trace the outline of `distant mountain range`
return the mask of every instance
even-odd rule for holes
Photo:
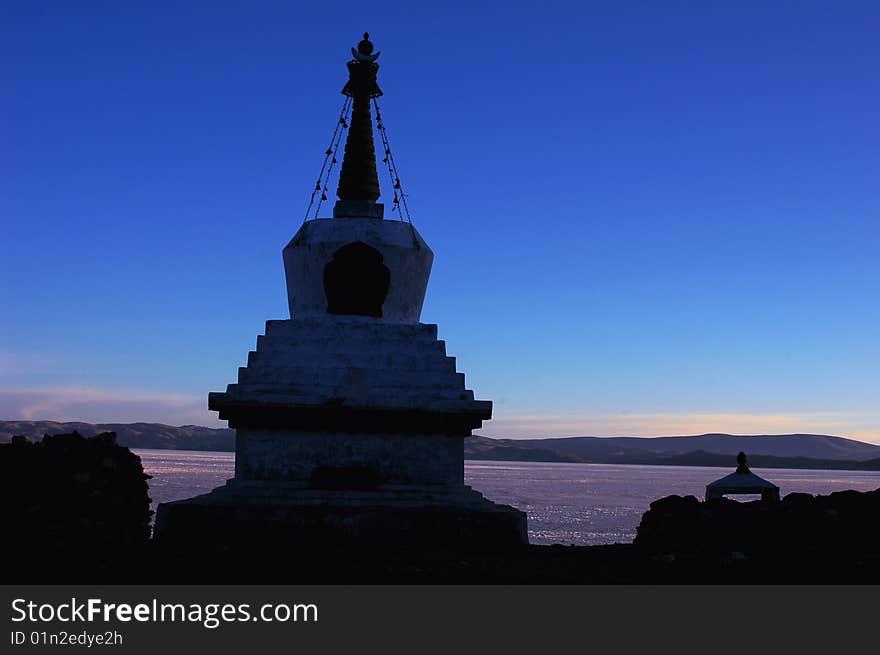
[[[0,421],[0,442],[9,441],[13,435],[21,435],[33,440],[40,440],[44,434],[58,434],[76,431],[85,436],[91,436],[98,433],[111,431],[117,433],[117,442],[122,445],[134,448],[192,450],[233,451],[235,430],[229,429],[214,429],[195,425],[173,426],[155,423],[129,423],[125,424],[109,423],[94,424],[81,422],[25,421]]]
[[[735,456],[741,450],[747,453],[750,465],[760,468],[802,468],[880,470],[880,446],[834,436],[802,434],[745,436],[722,434],[707,434],[696,436],[652,437],[579,437],[536,439],[498,439],[475,437],[464,440],[466,459],[487,460],[707,466],[735,467]],[[119,444],[133,448],[234,451],[234,429],[218,429],[189,425],[179,427],[153,423],[105,424],[41,421],[0,421],[0,442],[9,441],[13,435],[22,435],[36,441],[44,435],[76,431],[86,436],[106,431],[116,432]]]
[[[493,448],[501,447],[536,448],[547,450],[575,460],[608,463],[653,463],[654,458],[677,456],[700,451],[711,454],[736,455],[740,450],[750,455],[761,455],[779,457],[800,457],[852,461],[861,461],[880,457],[880,445],[870,444],[840,437],[808,434],[737,436],[725,434],[705,434],[700,436],[645,437],[578,437],[516,440],[504,439],[486,441],[484,448],[491,453]]]

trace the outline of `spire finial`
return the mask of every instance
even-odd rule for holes
[[[365,55],[369,55],[372,54],[374,48],[373,44],[369,40],[369,32],[364,32],[363,36],[363,40],[358,44],[357,48],[359,52]]]
[[[378,51],[373,55],[374,45],[369,39],[369,32],[363,32],[363,39],[358,43],[357,48],[350,48],[353,56],[357,62],[366,63],[373,63],[378,57],[380,53]]]
[[[744,474],[745,473],[749,473],[750,471],[746,463],[747,459],[746,454],[741,450],[737,456],[737,465],[736,473]]]
[[[368,39],[369,33],[365,32],[363,40],[351,50],[354,60],[348,62],[349,80],[341,92],[352,98],[352,110],[350,126],[346,141],[337,194],[339,199],[334,208],[334,218],[350,217],[383,218],[384,206],[376,202],[380,195],[373,138],[373,130],[370,106],[371,99],[383,95],[376,81],[379,65],[374,62],[380,53],[373,53],[374,46]]]

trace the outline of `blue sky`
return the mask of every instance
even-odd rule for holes
[[[3,102],[0,106],[0,217],[4,246],[0,274],[0,418],[219,424],[206,407],[206,393],[231,383],[268,318],[288,318],[280,250],[299,227],[341,102],[349,49],[367,29],[379,49],[383,112],[416,225],[436,253],[422,321],[435,322],[478,397],[495,400],[495,417],[482,434],[510,436],[818,432],[880,442],[880,122],[880,6],[872,2],[702,2],[378,3],[9,2],[0,9]]]

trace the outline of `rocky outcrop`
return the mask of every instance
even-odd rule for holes
[[[781,502],[739,502],[724,498],[702,502],[692,496],[669,496],[653,502],[640,523],[634,544],[638,550],[651,556],[669,559],[691,559],[707,561],[740,560],[800,562],[806,565],[820,562],[825,567],[847,564],[880,563],[880,489],[870,492],[844,491],[821,496],[798,493],[786,495]]]
[[[0,445],[0,522],[4,527],[4,537],[0,542],[0,553],[5,561],[16,561],[25,567],[29,562],[50,570],[55,564],[73,570],[80,564],[110,566],[146,547],[150,537],[150,504],[147,481],[139,458],[128,449],[117,445],[115,433],[103,433],[88,439],[74,432],[52,436],[46,435],[41,442],[34,443],[21,436],[14,437],[10,443]]]

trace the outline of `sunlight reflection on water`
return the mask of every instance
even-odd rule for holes
[[[528,514],[530,542],[538,544],[554,543],[588,545],[631,541],[642,515],[653,500],[672,494],[702,496],[706,484],[732,471],[719,468],[628,465],[466,461],[465,466],[466,483],[494,501],[515,506]],[[205,493],[223,484],[233,475],[234,454],[230,452],[177,451],[136,449],[147,473],[154,477],[150,481],[150,494],[155,504]],[[880,488],[880,472],[776,469],[753,469],[757,473],[779,485],[783,494],[797,492],[825,494],[846,489],[865,491]]]

